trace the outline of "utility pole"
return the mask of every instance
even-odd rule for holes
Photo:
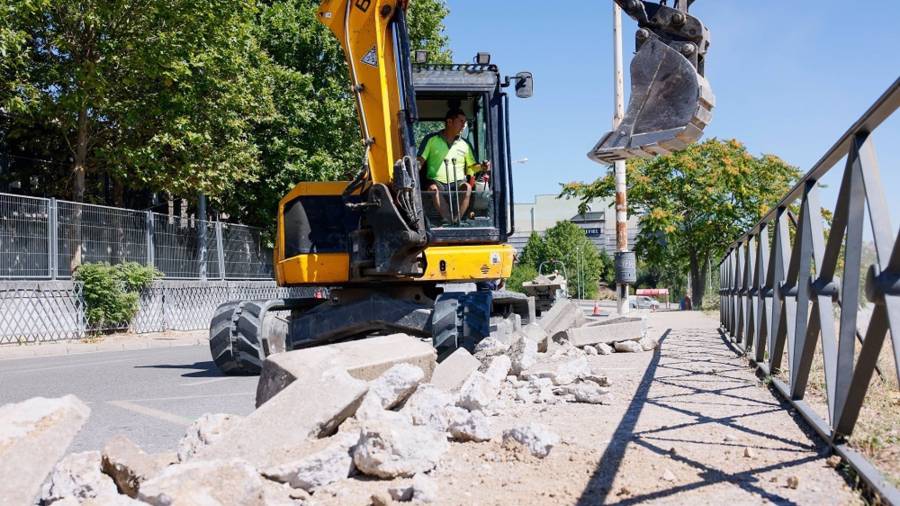
[[[616,264],[617,292],[617,307],[619,315],[627,314],[629,309],[628,298],[628,285],[622,281],[620,274],[620,262],[627,256],[622,253],[628,253],[626,175],[626,164],[623,159],[614,163],[615,178],[616,240],[617,260]],[[622,39],[622,20],[620,7],[614,1],[613,6],[613,26],[614,49],[615,110],[612,127],[615,131],[619,126],[625,115],[624,99],[624,79]]]

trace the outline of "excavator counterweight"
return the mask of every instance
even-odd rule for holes
[[[631,93],[625,117],[616,129],[607,133],[589,153],[589,158],[600,163],[609,163],[635,157],[652,157],[683,149],[700,138],[712,115],[715,99],[704,74],[704,61],[709,42],[709,32],[699,20],[688,13],[688,0],[677,1],[675,7],[637,0],[615,0],[629,15],[638,21],[639,29],[636,35],[637,51],[631,63]]]

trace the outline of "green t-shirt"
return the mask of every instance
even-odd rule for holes
[[[435,132],[425,137],[420,144],[418,155],[426,161],[426,178],[446,184],[464,179],[468,175],[475,175],[477,165],[471,145],[464,139],[457,137],[450,146],[446,140],[440,132]]]

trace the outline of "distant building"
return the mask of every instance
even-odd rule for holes
[[[534,203],[515,203],[515,233],[508,242],[521,253],[533,230],[540,235],[560,221],[571,221],[586,231],[587,235],[599,250],[604,251],[612,257],[616,249],[615,208],[613,199],[598,200],[592,203],[586,213],[582,214],[578,212],[579,201],[575,199],[559,198],[552,195],[536,195]],[[634,242],[639,230],[639,219],[629,216],[628,233],[629,247],[633,248]]]

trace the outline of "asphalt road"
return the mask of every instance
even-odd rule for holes
[[[188,425],[204,413],[229,413],[245,415],[254,409],[256,377],[226,377],[219,372],[211,361],[208,346],[184,346],[179,347],[20,359],[0,361],[0,405],[24,400],[35,396],[56,397],[73,393],[90,406],[90,418],[71,446],[70,452],[100,450],[108,439],[119,434],[125,435],[150,453],[174,450]]]

